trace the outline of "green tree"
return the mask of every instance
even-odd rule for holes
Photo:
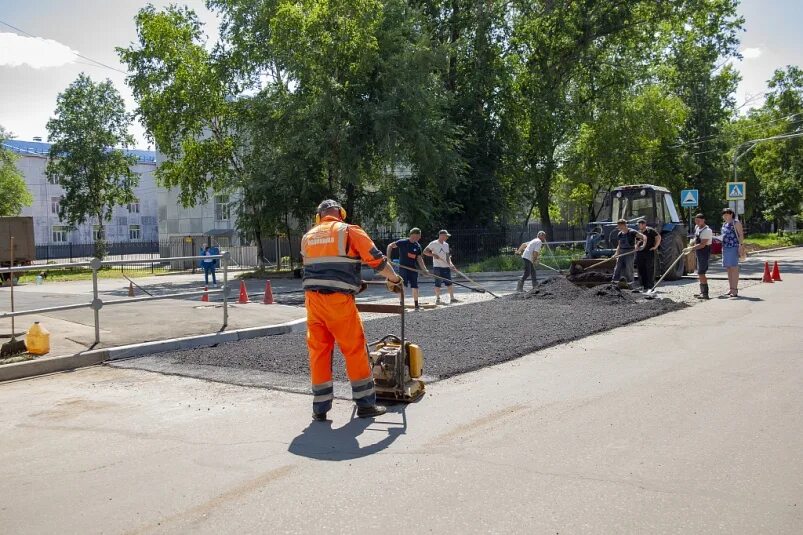
[[[783,228],[785,219],[791,217],[800,215],[803,208],[803,137],[790,137],[771,140],[755,146],[754,155],[749,164],[759,181],[763,217],[766,221],[774,223],[777,228]],[[800,134],[803,126],[803,70],[796,66],[789,66],[784,69],[777,69],[768,83],[769,90],[763,109],[763,117],[771,119],[764,123],[764,137],[789,136]]]
[[[724,199],[724,187],[729,168],[727,154],[729,150],[724,130],[734,111],[734,93],[739,80],[738,73],[728,60],[737,56],[738,34],[745,20],[737,15],[738,0],[695,0],[688,3],[682,12],[686,16],[674,22],[671,32],[664,32],[658,42],[664,51],[656,74],[684,103],[689,110],[681,136],[681,143],[687,150],[694,165],[687,178],[687,186],[700,190],[700,210],[716,221]]]
[[[565,198],[561,204],[576,207],[575,222],[586,222],[595,218],[595,202],[602,194],[619,185],[637,183],[653,183],[677,192],[684,186],[687,166],[685,150],[677,144],[687,116],[687,108],[679,98],[669,94],[662,85],[650,85],[638,88],[635,94],[629,90],[602,106],[592,121],[584,122],[566,149],[566,162],[562,172],[566,179],[563,192],[557,192]]]
[[[516,2],[511,43],[515,51],[516,87],[519,115],[517,122],[521,143],[517,188],[524,204],[525,225],[536,208],[542,222],[550,235],[554,185],[566,156],[565,149],[587,119],[592,121],[600,102],[609,102],[612,94],[618,94],[644,76],[645,65],[654,55],[654,35],[665,22],[677,16],[673,3],[649,2],[597,2],[589,0],[580,2]]]
[[[323,195],[337,196],[356,220],[383,213],[390,195],[407,192],[412,182],[443,182],[455,176],[454,153],[455,137],[441,110],[444,105],[438,62],[419,12],[403,0],[306,0],[301,2],[242,0],[215,0],[208,3],[221,14],[221,42],[209,52],[198,18],[188,9],[172,8],[159,12],[148,6],[137,15],[138,43],[118,52],[133,74],[128,79],[138,103],[137,114],[170,163],[157,173],[162,183],[180,188],[185,205],[204,199],[208,190],[236,189],[242,192],[241,220],[251,235],[285,224],[291,216],[308,215]],[[409,169],[411,173],[395,173],[399,169]]]
[[[59,181],[66,192],[60,204],[60,217],[73,227],[90,220],[96,221],[99,227],[95,253],[101,259],[105,254],[104,224],[111,219],[114,207],[135,201],[133,189],[138,184],[139,176],[131,168],[136,162],[136,158],[119,149],[133,145],[133,138],[128,132],[130,117],[126,112],[124,102],[110,80],[96,83],[83,73],[58,96],[55,117],[48,121],[47,126],[51,146],[46,172],[48,179]]]
[[[16,162],[18,158],[16,154],[1,144],[8,139],[9,135],[0,125],[0,216],[15,216],[19,215],[24,207],[30,206],[33,200],[22,175],[18,170],[16,166]]]

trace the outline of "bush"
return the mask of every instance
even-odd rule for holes
[[[762,234],[750,234],[745,239],[745,245],[753,245],[762,248],[769,248],[791,246],[799,246],[803,245],[803,232],[787,233],[783,235],[779,235],[774,233]]]
[[[464,270],[467,272],[495,272],[518,271],[523,270],[523,262],[519,254],[509,254],[490,257],[480,262],[471,264]],[[541,256],[541,262],[553,268],[562,269],[568,269],[572,259],[580,256],[576,254],[563,254],[559,251],[553,256],[548,252],[544,252]],[[538,270],[547,270],[548,268],[541,266]]]

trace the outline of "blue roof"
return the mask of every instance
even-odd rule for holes
[[[43,142],[33,141],[11,140],[6,140],[2,142],[3,147],[22,155],[43,156],[48,156],[52,144]],[[127,149],[123,151],[127,154],[135,156],[140,163],[155,163],[156,159],[156,152],[144,150]]]

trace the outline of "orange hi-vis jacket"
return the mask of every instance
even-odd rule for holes
[[[306,290],[320,290],[354,294],[359,292],[361,285],[361,266],[363,262],[379,272],[386,264],[386,258],[378,249],[368,235],[358,226],[345,223],[332,216],[327,216],[303,236],[301,246],[301,253],[303,257],[304,273],[302,286]]]

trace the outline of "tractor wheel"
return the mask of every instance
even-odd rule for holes
[[[671,232],[663,235],[659,250],[659,271],[656,275],[660,277],[678,257],[682,252],[685,246],[685,240],[679,233]],[[685,264],[681,259],[675,266],[671,272],[667,274],[665,280],[671,281],[680,279],[683,275],[685,271]]]

